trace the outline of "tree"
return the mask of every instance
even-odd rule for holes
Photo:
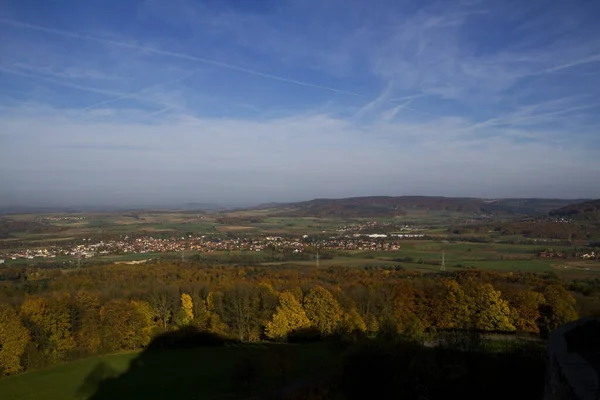
[[[450,279],[443,282],[443,300],[436,309],[430,311],[436,314],[434,319],[438,328],[456,328],[460,329],[469,328],[471,324],[471,316],[472,310],[470,306],[470,300],[461,287],[455,280]]]
[[[575,308],[576,302],[572,295],[565,290],[564,286],[553,284],[546,287],[543,293],[549,312],[544,318],[549,330],[555,329],[559,326],[566,323],[577,319],[578,315]]]
[[[223,293],[218,291],[212,291],[208,293],[206,300],[206,305],[208,313],[207,315],[206,326],[208,330],[214,333],[221,334],[225,334],[227,331],[227,325],[223,323],[222,318],[223,313],[224,315],[223,297],[224,297]]]
[[[154,311],[148,303],[140,301],[112,300],[104,305],[101,310],[102,332],[103,345],[105,349],[109,351],[128,350],[134,350],[147,345],[150,341],[153,328],[153,317]]]
[[[173,315],[173,310],[176,305],[176,299],[173,298],[172,293],[164,291],[160,291],[162,292],[151,293],[148,298],[148,302],[154,312],[155,317],[161,325],[163,330],[167,330],[170,322]]]
[[[63,358],[66,353],[75,348],[75,341],[72,332],[72,305],[66,295],[58,298],[49,299],[38,297],[28,297],[21,306],[21,311],[25,323],[32,335],[33,341],[40,347],[39,349],[49,361],[55,362]]]
[[[475,282],[469,282],[467,285],[467,292],[471,299],[470,303],[473,327],[477,329],[484,330],[514,331],[515,329],[511,322],[511,313],[509,305],[507,301],[501,298],[501,292],[494,289],[491,284],[482,284]]]
[[[338,302],[328,290],[320,286],[314,286],[308,293],[304,299],[304,309],[308,318],[312,325],[318,329],[323,334],[328,335],[334,332],[343,317],[343,312]]]
[[[180,297],[180,308],[177,314],[176,318],[176,322],[178,326],[187,326],[193,321],[194,317],[194,303],[191,296],[186,293],[182,293]]]
[[[348,335],[353,334],[363,334],[367,332],[367,326],[365,322],[358,312],[354,309],[352,309],[348,312],[343,314],[343,318],[340,324],[340,331]]]
[[[511,319],[512,323],[518,331],[526,332],[539,333],[539,321],[541,317],[540,312],[540,306],[545,303],[544,297],[541,293],[530,291],[517,291],[508,298],[511,309]]]
[[[310,322],[303,308],[292,292],[286,291],[280,294],[279,299],[279,304],[276,309],[276,311],[271,320],[266,323],[265,329],[265,333],[268,338],[276,340],[282,340],[287,338],[288,334],[296,330],[310,326]]]
[[[402,282],[393,286],[394,288],[395,295],[393,299],[394,313],[394,320],[396,321],[398,330],[403,332],[409,329],[414,329],[416,305],[415,304],[415,294],[412,285],[406,282]]]
[[[78,348],[84,353],[93,354],[97,352],[101,345],[101,336],[100,307],[100,300],[97,293],[80,290],[75,297],[75,307],[76,317],[73,324],[73,330]]]
[[[0,304],[0,375],[7,375],[19,372],[22,368],[21,363],[21,357],[25,351],[25,349],[31,338],[28,330],[22,323],[16,311],[11,307],[4,304]]]
[[[223,318],[236,333],[240,341],[255,341],[259,339],[260,331],[259,309],[260,305],[259,297],[253,286],[246,284],[238,284],[224,292],[223,300]]]

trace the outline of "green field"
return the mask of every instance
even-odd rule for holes
[[[21,400],[86,399],[88,396],[78,394],[86,378],[99,365],[105,365],[116,373],[122,373],[127,370],[131,361],[137,357],[139,353],[132,353],[90,358],[20,375],[6,378],[0,380],[0,394],[3,399]]]
[[[230,346],[207,347],[181,350],[160,350],[96,357],[73,362],[0,380],[0,398],[15,400],[126,399],[173,399],[180,398],[213,399],[251,398],[247,388],[241,388],[235,377],[236,367],[247,359],[257,360],[266,368],[283,369],[296,379],[313,375],[327,368],[333,351],[323,343],[298,345],[270,344],[234,344]],[[280,370],[264,371],[264,378],[250,389],[255,394],[267,390],[280,383]]]

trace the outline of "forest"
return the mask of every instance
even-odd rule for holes
[[[559,325],[578,318],[578,314],[594,315],[596,286],[564,282],[552,273],[507,273],[473,270],[433,274],[373,268],[317,268],[212,266],[196,262],[163,262],[142,265],[120,265],[89,267],[78,270],[24,269],[4,268],[0,277],[0,370],[3,375],[10,375],[88,356],[143,349],[157,336],[187,327],[243,342],[286,342],[308,337],[341,337],[351,341],[362,338],[393,337],[421,343],[434,340],[440,332],[462,330],[542,337]],[[572,294],[587,300],[580,304]]]

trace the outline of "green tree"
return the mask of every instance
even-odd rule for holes
[[[293,331],[310,326],[310,322],[302,306],[292,292],[286,291],[280,294],[279,299],[279,304],[276,309],[276,311],[271,320],[266,323],[265,330],[265,334],[268,338],[276,340],[284,340]]]
[[[4,304],[0,304],[0,375],[7,375],[17,373],[22,369],[21,362],[21,357],[25,351],[26,346],[30,342],[31,338],[28,330],[22,323],[16,311],[11,307]]]
[[[314,286],[307,294],[304,299],[304,309],[308,318],[312,325],[318,329],[323,334],[328,335],[334,332],[341,321],[343,317],[343,312],[338,302],[328,290],[320,286]]]

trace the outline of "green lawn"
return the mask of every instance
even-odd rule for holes
[[[104,364],[117,374],[125,372],[128,368],[131,361],[137,357],[139,353],[132,353],[90,358],[20,375],[6,378],[0,380],[0,398],[15,400],[33,400],[84,399],[88,396],[78,395],[78,391],[82,386],[85,379],[97,366]]]

